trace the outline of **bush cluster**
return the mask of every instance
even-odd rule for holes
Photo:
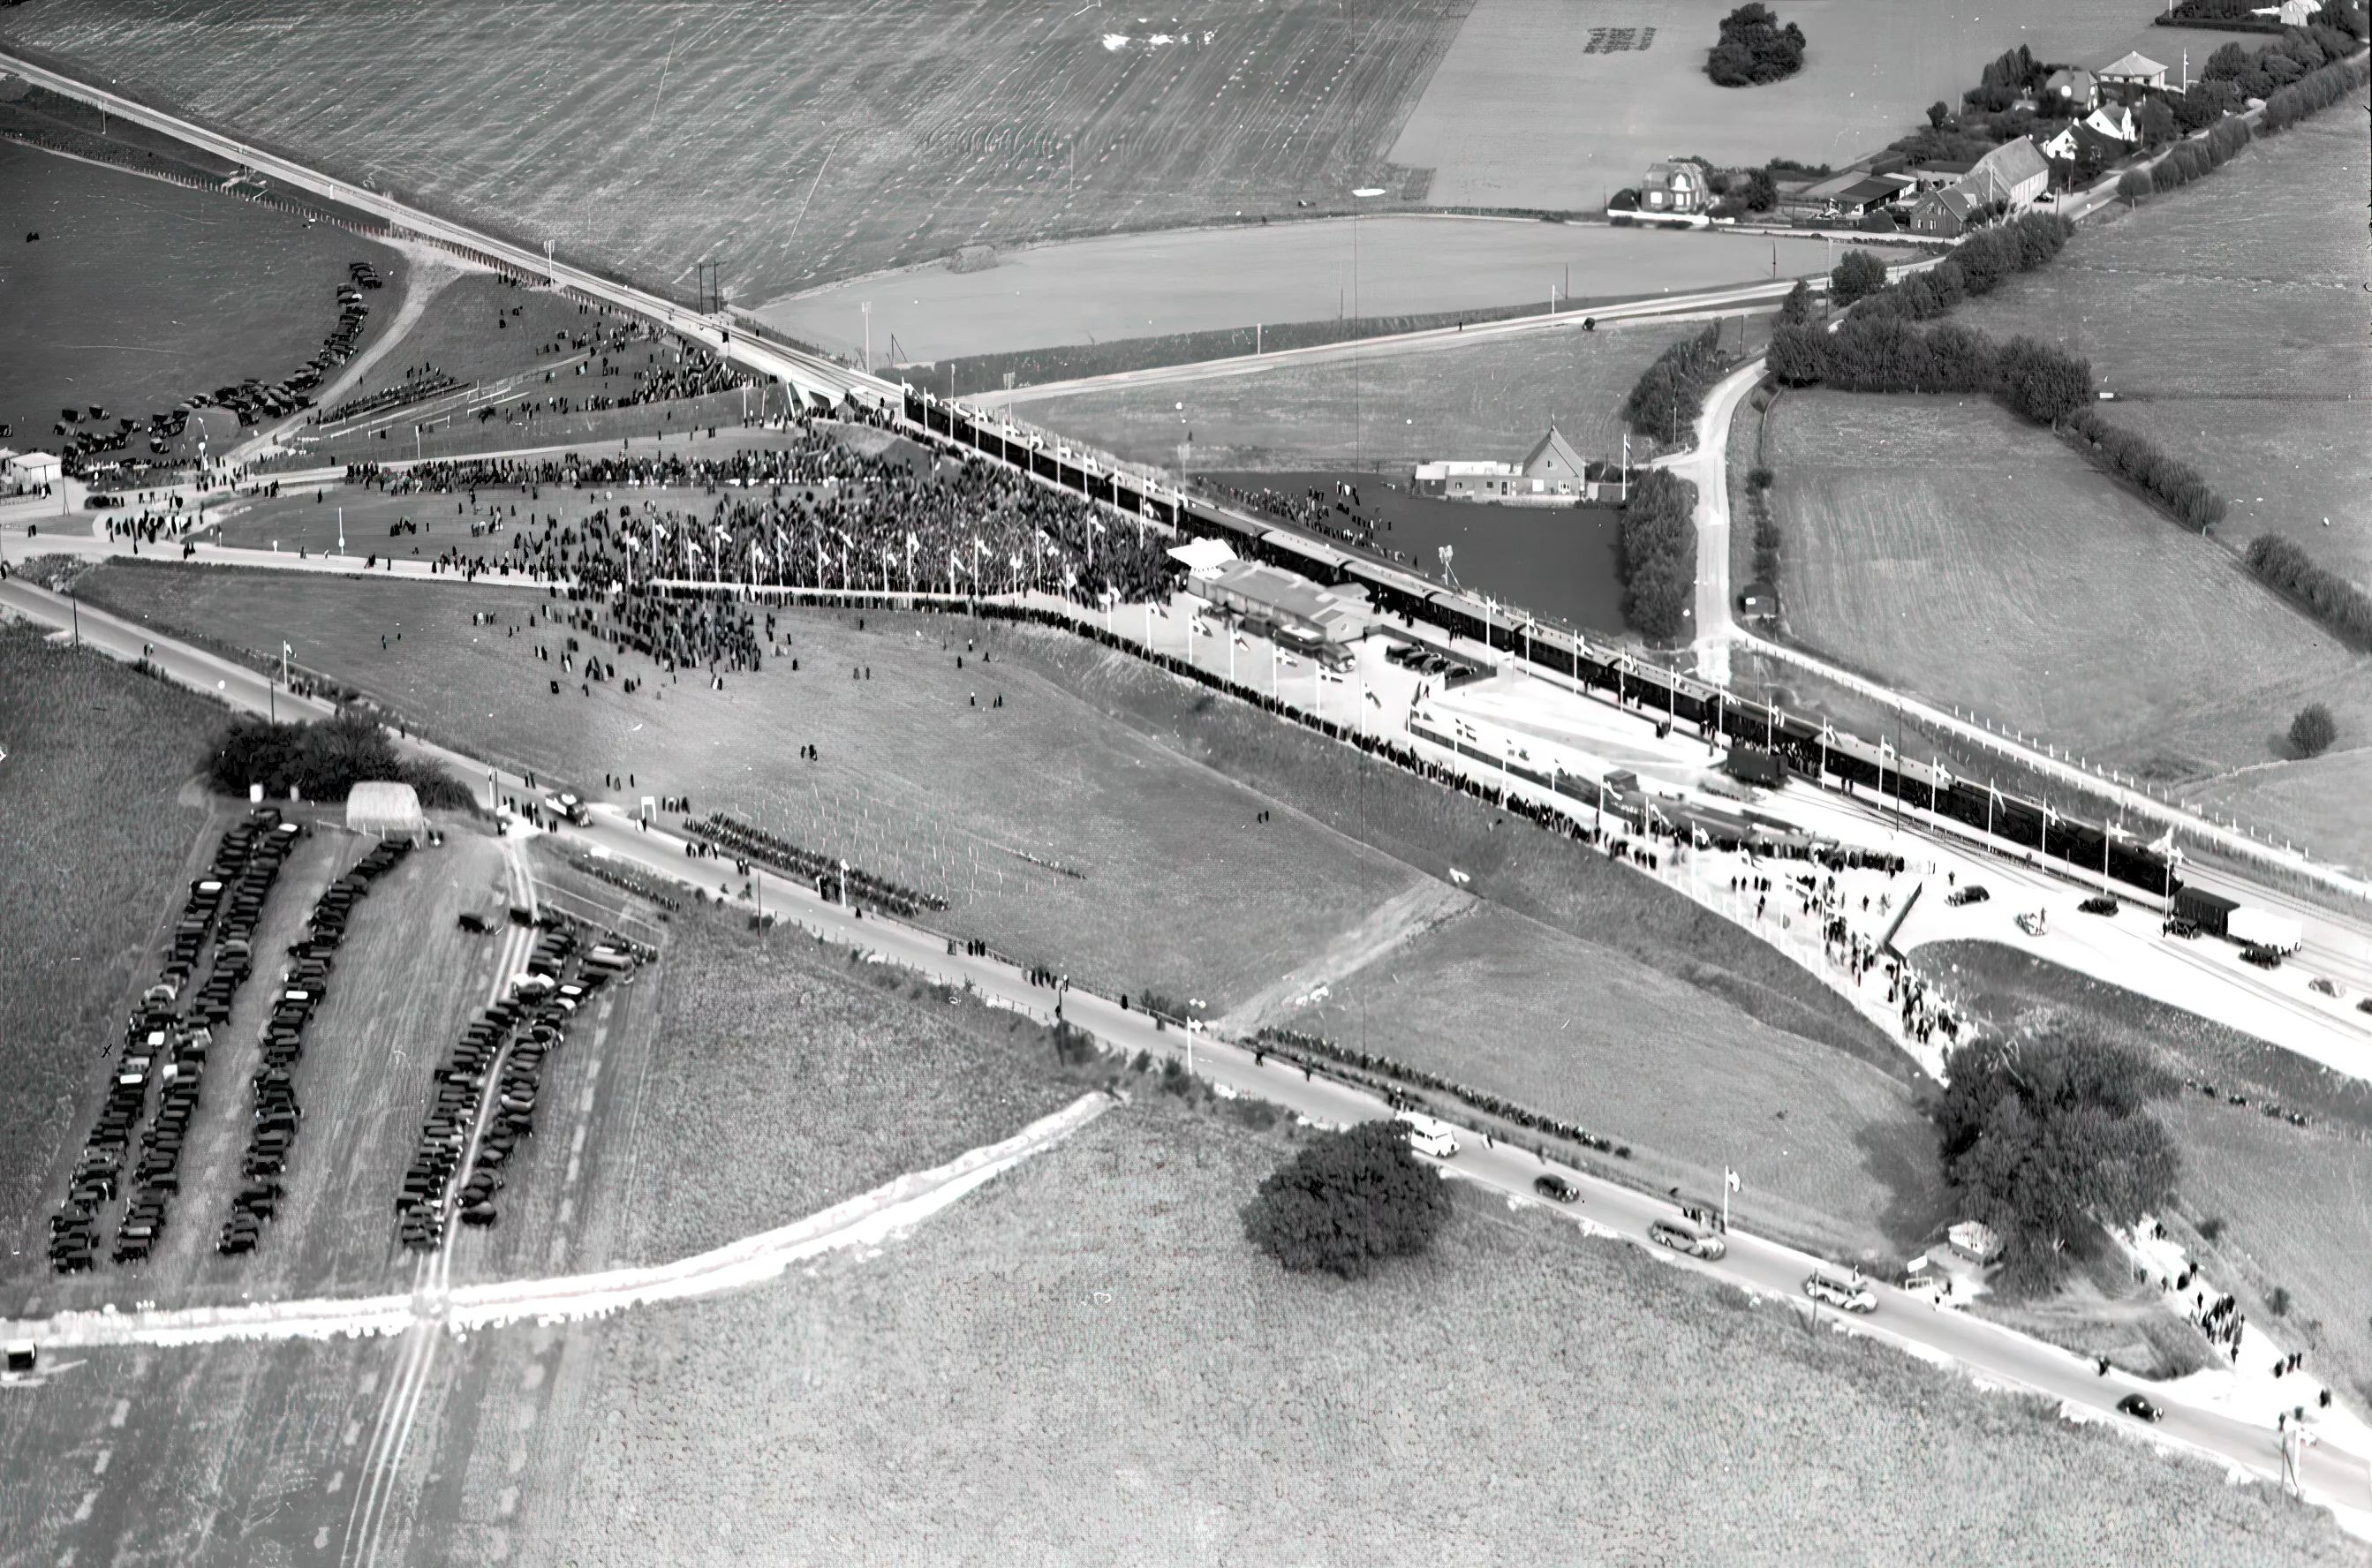
[[[2185,526],[2202,533],[2223,520],[2227,507],[2224,498],[2211,491],[2195,469],[2165,452],[2145,437],[2111,425],[2089,406],[2075,414],[2072,426],[2110,470],[2146,492]]]
[[[1630,625],[1653,639],[1674,639],[1688,633],[1696,575],[1695,487],[1663,470],[1649,470],[1636,481],[1621,522],[1618,559],[1623,587],[1623,615]]]
[[[2094,1252],[2105,1225],[2130,1225],[2171,1193],[2180,1167],[2180,1153],[2162,1125],[2145,1112],[2149,1101],[2174,1094],[2175,1081],[2134,1052],[2082,1029],[2064,1029],[2020,1041],[1982,1039],[1953,1051],[1948,1060],[1948,1084],[1936,1110],[1944,1175],[1968,1215],[1988,1224],[2004,1239],[2003,1280],[2015,1289],[2041,1291],[2058,1283],[2076,1261]]]
[[[2273,99],[2285,89],[2301,84],[2331,63],[2345,61],[2361,48],[2365,13],[2360,0],[2343,8],[2331,6],[2307,28],[2285,28],[2277,39],[2254,51],[2237,41],[2224,44],[2211,55],[2202,72],[2203,79],[2227,83],[2243,95],[2267,101],[2269,129],[2278,129],[2270,111]],[[2306,107],[2303,113],[2325,106],[2346,89],[2343,86],[2331,96]]]
[[[390,781],[412,784],[425,808],[470,809],[476,804],[470,791],[441,768],[401,759],[382,726],[357,712],[346,710],[318,723],[276,723],[250,716],[237,717],[215,742],[206,763],[210,784],[217,792],[245,796],[251,784],[262,784],[268,796],[284,797],[293,785],[306,801],[343,802],[356,782]]]
[[[2252,540],[2244,558],[2250,571],[2262,582],[2308,610],[2315,618],[2348,642],[2359,647],[2372,647],[2372,598],[2342,576],[2316,564],[2301,547],[2285,538],[2266,532]]]
[[[2319,756],[2333,743],[2337,734],[2335,721],[2327,705],[2317,702],[2308,705],[2295,715],[2288,732],[2290,743],[2298,755],[2305,758]]]
[[[1806,48],[1805,35],[1796,23],[1780,24],[1773,11],[1761,3],[1749,3],[1737,8],[1720,22],[1718,41],[1709,52],[1705,69],[1712,81],[1726,87],[1762,85],[1790,77],[1802,68]]]
[[[1633,429],[1668,442],[1677,443],[1680,429],[1692,429],[1702,410],[1703,391],[1719,377],[1723,367],[1718,349],[1720,327],[1716,321],[1696,336],[1674,343],[1649,366],[1629,394],[1623,412]]]
[[[1758,467],[1750,471],[1748,479],[1753,517],[1752,552],[1753,573],[1757,579],[1775,584],[1780,576],[1783,535],[1770,510],[1767,494],[1775,477],[1768,468]]]
[[[1380,1260],[1423,1253],[1449,1214],[1450,1203],[1440,1176],[1414,1159],[1402,1127],[1395,1121],[1370,1121],[1339,1132],[1321,1132],[1289,1162],[1265,1179],[1242,1215],[1248,1239],[1292,1272],[1321,1270],[1347,1279],[1364,1277]]]
[[[1878,293],[1887,287],[1887,268],[1874,253],[1850,249],[1832,270],[1830,295],[1831,305],[1843,308]]]

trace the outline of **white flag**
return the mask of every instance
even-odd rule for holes
[[[1734,1192],[1741,1191],[1742,1185],[1739,1175],[1733,1169],[1725,1168],[1725,1179],[1727,1190]]]

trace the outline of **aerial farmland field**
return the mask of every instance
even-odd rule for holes
[[[1773,503],[1786,540],[1783,590],[1788,631],[1807,645],[1933,700],[1951,703],[2146,776],[2180,781],[2279,761],[2288,716],[2310,700],[2329,703],[2353,745],[2372,719],[2372,664],[2250,580],[2228,548],[2178,528],[2059,443],[1983,400],[1815,392],[1785,394],[1770,417]]]
[[[1396,0],[1352,13],[1314,0],[1220,0],[1155,17],[998,3],[954,13],[913,0],[862,10],[743,1],[672,9],[634,0],[476,7],[370,0],[325,11],[245,0],[211,0],[162,16],[142,0],[17,9],[1,33],[160,103],[524,240],[688,293],[694,262],[716,258],[727,295],[750,302],[852,273],[952,253],[965,244],[1169,226],[1250,211],[1292,212],[1298,199],[1343,208],[1355,187],[1422,188],[1423,176],[1387,168],[1382,154],[1457,29],[1464,8]]]
[[[1760,1560],[1771,1519],[1785,1519],[1790,1552],[1822,1561],[1906,1561],[1927,1551],[1945,1519],[1969,1559],[2211,1561],[2242,1549],[2342,1562],[2334,1527],[2262,1487],[2228,1485],[2221,1470],[2058,1421],[2050,1404],[1992,1392],[1866,1341],[1805,1332],[1801,1315],[1679,1273],[1621,1244],[1586,1240],[1537,1209],[1462,1191],[1434,1253],[1354,1282],[1285,1273],[1245,1244],[1237,1210],[1293,1144],[1176,1105],[1140,1079],[1123,1106],[873,1257],[843,1259],[750,1294],[543,1332],[479,1336],[467,1355],[491,1360],[483,1422],[504,1431],[516,1388],[548,1413],[520,1435],[524,1469],[461,1463],[460,1540],[536,1561],[772,1562],[793,1538],[821,1560],[1272,1562],[1419,1562],[1479,1553],[1497,1562],[1627,1561],[1632,1542],[1657,1539],[1656,1562],[1712,1564]],[[1664,1498],[1690,1497],[1687,1529],[1672,1527]],[[1808,1476],[1794,1456],[1808,1446],[1825,1457]],[[557,1368],[550,1388],[526,1367],[530,1358]]]
[[[2372,582],[2372,346],[2365,337],[2363,203],[2368,176],[2362,92],[2275,136],[2262,138],[2215,177],[2086,227],[2053,266],[2010,279],[1995,294],[1962,306],[1957,319],[1994,334],[2024,333],[2064,343],[2086,356],[2116,401],[2102,412],[2188,459],[2232,505],[2220,532],[2239,542],[2268,529],[2294,540],[2322,563],[2360,584]]]
[[[1130,385],[1051,395],[1021,393],[1016,406],[1028,420],[1134,460],[1176,469],[1182,455],[1194,470],[1404,470],[1419,461],[1448,457],[1520,460],[1552,422],[1585,458],[1620,454],[1622,402],[1642,371],[1674,340],[1703,331],[1705,322],[1614,324],[1587,332],[1576,322],[1460,343],[1453,336],[1379,348],[1334,348],[1249,366],[1224,362],[1151,374]],[[1762,342],[1770,318],[1761,315],[1722,323],[1727,346]]]
[[[1931,99],[1957,99],[1997,54],[2026,43],[2040,59],[2099,66],[2136,47],[2170,63],[2186,45],[2200,61],[2229,35],[2150,27],[2150,8],[2113,0],[2006,0],[1980,6],[1889,4],[1889,0],[1788,0],[1771,8],[1803,29],[1808,45],[1802,72],[1785,81],[1738,90],[1714,86],[1703,71],[1724,7],[1671,0],[1479,0],[1390,150],[1395,163],[1431,170],[1430,200],[1446,205],[1598,210],[1612,191],[1636,185],[1648,161],[1684,154],[1758,167],[1774,157],[1843,166],[1912,129]]]

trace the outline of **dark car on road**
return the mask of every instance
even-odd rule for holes
[[[2281,966],[2282,955],[2278,948],[2261,944],[2249,944],[2242,947],[2240,955],[2243,960],[2256,967],[2268,970],[2277,969]]]
[[[1577,1201],[1580,1195],[1578,1188],[1564,1178],[1554,1174],[1545,1174],[1537,1178],[1532,1185],[1535,1192],[1556,1202],[1568,1203]]]
[[[1969,884],[1958,888],[1948,894],[1946,901],[1949,907],[1963,907],[1987,901],[1990,897],[1989,890],[1982,885]]]
[[[2122,1412],[2145,1422],[2155,1423],[2162,1420],[2164,1411],[2140,1393],[2129,1393],[2118,1401],[2116,1408]]]
[[[2097,894],[2084,900],[2078,906],[2081,912],[2097,915],[2114,916],[2120,909],[2119,901],[2111,895]]]

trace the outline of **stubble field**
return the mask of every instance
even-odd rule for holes
[[[1585,333],[1576,322],[1466,344],[1453,337],[1383,349],[1338,349],[1281,364],[1233,368],[1224,362],[1130,386],[1017,400],[1017,407],[1030,423],[1064,433],[1133,460],[1176,469],[1183,454],[1194,470],[1404,470],[1420,461],[1442,458],[1521,459],[1552,422],[1584,458],[1620,455],[1622,402],[1642,372],[1671,342],[1703,330],[1704,323],[1612,325]],[[1767,317],[1724,322],[1725,344],[1759,344],[1768,333]]]
[[[1464,1191],[1433,1254],[1355,1283],[1286,1275],[1245,1245],[1236,1211],[1290,1144],[1157,1102],[1119,1109],[873,1259],[839,1260],[776,1288],[570,1330],[561,1393],[606,1417],[576,1423],[518,1480],[472,1474],[461,1517],[494,1526],[525,1560],[773,1562],[789,1539],[820,1562],[1318,1562],[1444,1558],[1728,1563],[1771,1559],[1778,1520],[1787,1559],[1889,1561],[1929,1554],[1947,1533],[1965,1561],[2214,1561],[2249,1551],[2308,1561],[2353,1559],[2326,1520],[2108,1432],[2072,1430],[2029,1401],[1976,1392],[1954,1376],[1867,1344],[1805,1332],[1799,1316],[1688,1278],[1623,1246],[1586,1242],[1529,1205],[1515,1214]]]
[[[2052,267],[2009,279],[1994,294],[1961,306],[1956,319],[1996,335],[2024,333],[2064,343],[2087,358],[2116,401],[2102,412],[2189,460],[2232,505],[2221,533],[2241,542],[2262,531],[2279,532],[2359,585],[2372,581],[2372,344],[2365,338],[2364,241],[2360,214],[2368,176],[2362,93],[2275,136],[2263,138],[2214,177],[2103,222],[2093,222]]]
[[[2372,664],[2254,583],[2227,549],[2172,526],[2043,432],[2023,426],[1988,401],[1810,391],[1786,394],[1771,415],[1772,503],[1785,536],[1784,589],[1788,631],[1808,645],[1934,701],[1952,703],[2145,776],[2181,782],[2282,758],[2288,716],[2310,700],[2330,703],[2352,746],[2372,722]]]
[[[363,259],[392,281],[408,268],[393,251],[355,235],[220,194],[197,191],[10,143],[0,143],[0,233],[8,237],[0,267],[0,421],[15,427],[8,446],[55,447],[51,433],[64,408],[103,407],[108,422],[168,411],[183,398],[254,377],[271,382],[296,371],[338,323],[335,286],[347,282],[347,263]],[[376,330],[392,314],[400,285],[366,296]]]
[[[203,796],[185,790],[223,714],[213,703],[99,657],[54,645],[32,627],[0,621],[0,940],[11,955],[9,979],[0,985],[0,1121],[10,1132],[0,1156],[0,1237],[9,1249],[8,1272],[40,1250],[42,1206],[64,1195],[44,1187],[53,1158],[82,1129],[81,1109],[99,1092],[103,1053],[119,1043],[122,1018],[159,963],[157,945],[169,931],[172,901],[215,816]]]
[[[1003,3],[959,13],[911,1],[853,14],[825,6],[730,3],[672,10],[636,0],[459,9],[376,0],[327,11],[211,0],[162,16],[142,0],[35,5],[10,13],[5,34],[208,122],[454,215],[663,285],[714,256],[731,298],[759,300],[824,280],[953,252],[959,245],[1163,226],[1315,202],[1344,205],[1353,187],[1404,184],[1380,158],[1456,28],[1464,9],[1396,1],[1354,13],[1312,1],[1215,0],[1148,19]]]

